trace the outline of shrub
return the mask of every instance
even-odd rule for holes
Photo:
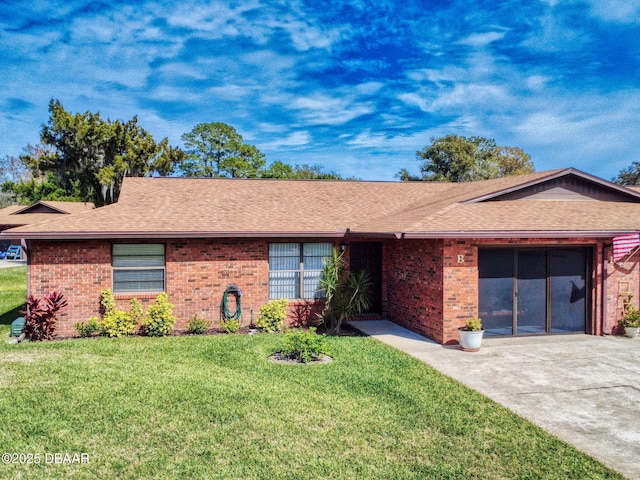
[[[256,322],[256,326],[266,332],[270,333],[281,332],[286,316],[286,312],[288,305],[288,299],[276,299],[268,302],[268,304],[261,306],[259,316]]]
[[[285,333],[283,347],[280,354],[288,358],[302,363],[306,363],[319,358],[323,354],[328,355],[328,351],[326,345],[325,336],[317,334],[315,328],[311,327],[306,331],[302,329],[290,330]]]
[[[80,337],[89,337],[96,333],[100,332],[101,328],[98,317],[91,317],[87,323],[80,322],[75,324],[75,327]]]
[[[220,325],[223,330],[227,333],[235,333],[240,329],[241,323],[239,319],[230,319],[228,320],[223,318],[220,322]]]
[[[111,337],[118,337],[131,335],[135,332],[136,324],[130,313],[125,311],[115,309],[117,310],[111,310],[107,312],[100,323],[100,329],[102,334]]]
[[[371,288],[371,280],[366,271],[354,272],[348,272],[343,253],[339,254],[334,248],[331,257],[325,260],[320,280],[320,288],[326,297],[324,309],[319,315],[328,333],[333,334],[339,334],[341,326],[344,321],[368,308]]]
[[[119,337],[133,334],[137,326],[137,319],[130,313],[123,310],[117,310],[115,300],[111,291],[107,289],[101,293],[101,310],[103,317],[100,323],[100,330],[102,334],[111,337]]]
[[[144,320],[145,314],[144,310],[141,305],[137,298],[130,299],[130,312],[132,320],[136,325],[140,325]]]
[[[155,303],[150,306],[144,319],[141,324],[141,333],[148,336],[164,336],[168,335],[172,332],[177,318],[172,314],[173,310],[173,305],[168,302],[168,295],[163,291],[156,299]]]
[[[190,321],[187,328],[187,333],[192,334],[203,334],[210,328],[211,322],[201,318],[196,314]]]
[[[27,300],[27,306],[25,311],[20,312],[24,314],[25,322],[24,333],[30,340],[35,341],[49,340],[53,339],[57,325],[57,317],[59,312],[67,306],[67,302],[62,293],[54,292],[46,293],[40,300],[30,294]]]

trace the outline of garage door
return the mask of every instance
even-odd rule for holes
[[[588,299],[588,288],[590,248],[527,248],[517,249],[479,249],[479,316],[483,321],[486,335],[513,335],[584,332],[587,324]]]

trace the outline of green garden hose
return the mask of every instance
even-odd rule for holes
[[[220,308],[221,318],[226,321],[235,320],[240,320],[242,314],[242,310],[241,301],[242,293],[238,286],[234,284],[230,284],[225,290],[222,300]],[[235,311],[231,312],[228,307],[228,298],[229,294],[234,295],[236,302],[236,307]]]

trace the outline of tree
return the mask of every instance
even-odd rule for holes
[[[422,180],[429,181],[461,182],[493,178],[517,174],[530,173],[535,171],[529,155],[516,147],[505,147],[497,146],[494,140],[481,137],[466,137],[454,135],[449,135],[439,138],[432,138],[431,145],[416,153],[416,158],[422,162],[420,169]],[[412,180],[417,178],[408,173],[407,169],[403,169],[396,175],[402,180]]]
[[[342,176],[334,172],[325,172],[321,165],[315,164],[311,165],[307,164],[300,165],[296,165],[294,171],[295,169],[295,178],[302,179],[312,179],[335,180],[343,180]]]
[[[181,164],[181,169],[186,176],[199,177],[217,177],[250,178],[258,177],[265,167],[266,163],[264,154],[253,145],[245,144],[242,137],[232,126],[219,122],[214,123],[204,123],[196,125],[191,132],[184,134],[181,138],[184,143],[187,156]]]
[[[393,176],[401,181],[419,181],[423,179],[419,176],[414,175],[409,172],[406,168],[402,168],[398,173]]]
[[[174,166],[184,158],[184,152],[169,146],[166,138],[158,143],[153,136],[139,125],[137,116],[126,122],[105,120],[97,113],[70,114],[58,100],[51,100],[49,104],[50,119],[42,128],[40,136],[44,149],[21,156],[22,161],[29,169],[33,178],[32,183],[20,182],[13,187],[15,191],[21,191],[24,197],[43,195],[51,197],[89,201],[101,205],[117,201],[124,176],[143,176],[158,173],[164,176],[173,172]]]
[[[30,179],[30,172],[19,157],[6,155],[0,159],[0,209],[18,202],[18,195],[10,188],[18,182],[24,182]],[[29,145],[27,149],[35,148]]]
[[[289,179],[296,178],[294,169],[288,164],[284,163],[280,161],[274,161],[269,167],[261,176],[264,178]]]
[[[612,181],[621,185],[640,185],[640,161],[634,161],[631,165],[621,170],[616,177],[613,178]]]

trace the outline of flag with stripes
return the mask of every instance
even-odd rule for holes
[[[616,262],[620,260],[631,252],[636,248],[640,247],[640,233],[635,233],[616,237],[614,237],[613,242],[613,260]]]

